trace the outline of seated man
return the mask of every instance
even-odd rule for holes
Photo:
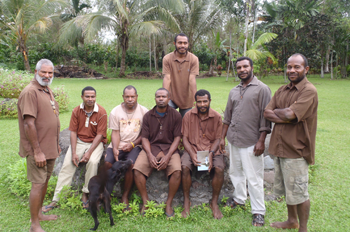
[[[129,85],[124,88],[123,93],[123,98],[124,102],[113,109],[109,117],[109,128],[112,129],[111,142],[107,150],[105,161],[105,163],[109,169],[117,160],[126,160],[131,159],[133,163],[126,172],[124,180],[124,190],[121,201],[128,205],[128,196],[133,184],[133,172],[132,170],[136,160],[141,150],[141,137],[140,135],[143,117],[148,112],[147,108],[138,104],[137,101],[138,97],[136,87]]]
[[[209,171],[212,177],[212,185],[213,191],[210,206],[212,210],[214,218],[221,219],[223,216],[217,204],[219,196],[224,179],[224,169],[225,167],[223,154],[218,152],[222,128],[222,122],[221,115],[213,109],[210,109],[211,96],[208,91],[203,89],[196,92],[195,96],[196,104],[196,108],[194,108],[187,113],[185,115],[182,122],[182,128],[183,142],[185,150],[181,157],[182,169],[182,183],[184,195],[184,209],[182,213],[183,218],[190,214],[190,188],[192,183],[191,178],[191,173],[194,167],[201,165],[197,158],[197,151],[209,151]]]
[[[149,200],[146,188],[146,177],[149,177],[154,168],[158,171],[166,169],[166,173],[169,181],[169,189],[165,212],[168,217],[171,217],[175,214],[171,204],[181,182],[181,163],[180,156],[177,149],[181,138],[181,124],[182,118],[179,112],[168,106],[169,97],[169,93],[165,88],[161,88],[156,91],[155,96],[156,106],[146,114],[143,119],[142,130],[141,134],[142,138],[142,145],[144,150],[140,152],[139,156],[134,166],[135,183],[141,195],[143,202],[141,213],[143,214],[148,200]]]
[[[86,163],[85,183],[82,190],[83,192],[82,200],[83,204],[83,208],[88,208],[88,185],[89,181],[93,176],[97,175],[98,167],[104,148],[104,145],[107,141],[106,137],[107,123],[107,115],[105,109],[96,103],[96,91],[92,86],[87,86],[82,91],[82,97],[83,102],[81,105],[74,108],[71,117],[69,129],[71,131],[70,136],[70,145],[67,151],[62,167],[58,176],[57,184],[52,202],[49,205],[42,208],[42,212],[47,212],[54,208],[59,200],[58,195],[65,185],[70,186],[72,181],[73,176],[80,162]]]

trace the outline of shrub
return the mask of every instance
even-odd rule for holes
[[[60,86],[53,89],[52,89],[55,100],[58,102],[59,106],[59,111],[61,112],[68,111],[69,98],[68,95],[64,89],[64,87],[62,86]]]
[[[17,109],[17,105],[18,99],[14,99],[6,98],[0,102],[0,116],[3,118],[17,118],[17,114],[18,110]]]
[[[2,69],[0,67],[0,78],[1,82],[0,87],[0,97],[5,98],[18,98],[21,92],[29,83],[32,78],[32,76],[26,72],[20,71],[13,71]]]

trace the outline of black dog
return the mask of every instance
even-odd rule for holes
[[[132,162],[133,161],[129,160],[125,161],[119,161],[114,163],[111,169],[107,170],[105,166],[102,166],[99,174],[91,178],[88,185],[89,195],[90,212],[95,222],[95,226],[89,230],[97,230],[99,223],[97,216],[98,206],[100,202],[104,204],[105,212],[109,213],[110,219],[110,225],[113,226],[114,224],[112,215],[111,210],[111,201],[110,197],[114,186],[125,174]]]

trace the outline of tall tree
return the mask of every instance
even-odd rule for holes
[[[53,23],[53,19],[52,18],[54,15],[61,7],[66,5],[66,2],[63,0],[27,0],[23,1],[11,0],[0,0],[0,6],[4,19],[7,23],[8,28],[11,32],[10,36],[14,44],[16,44],[20,53],[22,54],[23,59],[25,68],[27,71],[31,71],[28,56],[27,40],[32,36],[36,34],[44,33]]]
[[[164,27],[168,27],[173,29],[179,31],[179,26],[170,9],[181,10],[182,4],[181,0],[133,0],[114,0],[110,1],[105,1],[105,10],[84,15],[80,15],[66,23],[75,24],[82,27],[84,36],[90,40],[94,39],[98,33],[104,30],[110,30],[114,32],[118,39],[119,45],[122,51],[121,60],[120,71],[119,75],[124,77],[126,68],[125,64],[126,52],[129,47],[129,40],[131,35],[142,34],[148,37],[150,35],[159,32]],[[62,27],[62,35],[69,36],[74,36],[67,31],[69,27]],[[153,19],[156,14],[157,19]]]

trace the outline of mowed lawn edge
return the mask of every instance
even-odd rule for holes
[[[308,226],[310,231],[347,231],[350,225],[350,214],[348,210],[350,203],[348,188],[350,186],[349,173],[350,162],[347,154],[350,149],[349,104],[349,80],[329,80],[328,76],[323,79],[316,75],[307,77],[317,87],[319,98],[318,121],[318,128],[316,140],[316,164],[313,168],[309,190],[311,202],[311,212]],[[285,203],[268,202],[267,206],[266,225],[261,228],[252,227],[250,209],[243,211],[235,211],[221,220],[214,220],[211,215],[211,211],[199,208],[191,210],[192,216],[187,220],[182,219],[168,220],[164,217],[153,219],[137,217],[124,217],[120,219],[114,214],[116,226],[110,227],[107,215],[101,214],[99,218],[101,222],[99,230],[104,231],[114,231],[118,230],[133,231],[171,231],[176,230],[189,231],[194,230],[209,231],[278,231],[269,227],[269,223],[278,220],[285,220],[287,216]],[[163,85],[161,79],[151,80],[114,79],[102,80],[64,79],[56,78],[53,83],[53,87],[63,84],[70,97],[69,111],[60,114],[61,126],[62,130],[68,127],[72,109],[81,103],[81,89],[89,85],[95,87],[97,91],[97,102],[103,106],[109,114],[114,107],[122,102],[122,91],[125,86],[131,84],[137,88],[139,96],[139,103],[150,109],[155,105],[154,98],[154,92]],[[10,193],[5,184],[1,180],[0,187],[0,231],[29,231],[29,210],[28,199],[19,198]],[[0,179],[3,180],[8,171],[8,165],[21,159],[18,155],[18,144],[19,140],[18,123],[17,119],[0,119],[0,155],[2,159],[0,166]],[[89,214],[78,214],[68,210],[56,209],[51,212],[61,216],[57,221],[41,223],[45,231],[84,231],[92,227],[93,221]],[[220,113],[224,111],[229,91],[239,83],[230,78],[227,83],[224,76],[214,78],[197,79],[197,89],[207,89],[212,95],[211,107]],[[282,76],[272,76],[260,79],[271,88],[272,94],[285,82]]]

